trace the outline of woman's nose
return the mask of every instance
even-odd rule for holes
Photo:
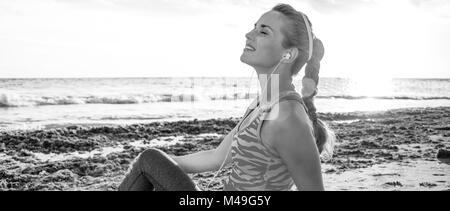
[[[253,35],[252,37],[253,33],[252,34],[253,30],[249,32],[244,36],[249,40],[253,40]]]

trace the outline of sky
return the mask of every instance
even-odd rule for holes
[[[315,35],[321,39],[325,46],[325,56],[321,63],[320,77],[363,78],[450,78],[450,1],[446,0],[288,0],[284,1],[262,0],[81,0],[0,0],[0,78],[45,77],[250,77],[254,69],[238,60],[246,43],[245,34],[252,29],[259,17],[278,3],[287,3],[308,15],[312,23]]]

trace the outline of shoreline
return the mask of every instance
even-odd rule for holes
[[[169,154],[182,155],[213,148],[219,145],[224,136],[237,124],[239,118],[225,118],[221,119],[168,121],[139,124],[108,126],[85,126],[73,125],[62,128],[35,130],[0,131],[0,190],[116,190],[130,163],[139,153],[149,147],[156,147]],[[383,111],[334,113],[319,113],[319,117],[329,124],[338,136],[333,159],[323,163],[322,170],[326,189],[331,190],[450,190],[450,164],[437,160],[436,155],[439,150],[450,150],[450,107],[434,107],[430,108],[412,108]],[[214,171],[190,175],[199,186],[205,186],[213,176]],[[228,173],[224,168],[208,190],[222,190],[220,181]],[[362,179],[358,174],[365,175]]]
[[[0,108],[1,117],[0,118],[0,131],[9,131],[32,130],[59,128],[75,125],[84,125],[87,127],[130,125],[135,124],[145,124],[154,122],[199,120],[220,119],[225,119],[231,117],[237,118],[242,116],[245,109],[251,102],[250,100],[235,100],[231,101],[201,101],[193,103],[189,102],[156,103],[144,104],[91,104],[69,105],[56,106],[54,105],[35,107],[21,107],[5,109]],[[357,100],[344,100],[336,99],[330,100],[316,99],[317,110],[330,117],[330,113],[337,114],[351,112],[359,114],[363,114],[373,112],[383,112],[395,109],[446,107],[450,106],[450,100],[375,100],[371,99]]]

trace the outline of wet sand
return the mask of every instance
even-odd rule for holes
[[[196,121],[160,122],[122,126],[67,126],[63,128],[41,130],[0,132],[0,190],[116,190],[131,162],[139,153],[150,147],[158,148],[170,154],[181,155],[214,148],[219,145],[224,136],[237,124],[237,118]],[[450,150],[450,107],[432,108],[400,109],[381,112],[319,113],[320,117],[330,124],[337,135],[337,143],[333,160],[323,162],[322,170],[326,190],[450,190],[450,166],[447,160],[436,159],[439,151]],[[205,186],[213,176],[214,172],[189,175],[201,187]],[[224,168],[208,190],[222,190],[220,180],[228,175],[228,171]]]

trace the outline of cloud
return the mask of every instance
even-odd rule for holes
[[[50,75],[60,76],[76,74],[85,75],[95,74],[116,76],[125,75],[143,76],[150,75],[173,75],[190,74],[214,76],[219,74],[244,76],[247,67],[242,65],[238,58],[245,43],[245,35],[262,13],[269,10],[281,1],[276,0],[41,0],[0,0],[0,63],[5,67],[11,67],[10,74],[31,74],[35,72]],[[435,16],[450,4],[445,1],[427,0],[282,0],[309,15],[314,25],[314,30],[327,46],[326,58],[323,63],[323,75],[347,76],[356,73],[364,74],[360,69],[370,63],[370,68],[388,71],[411,71],[401,76],[412,77],[415,68],[416,73],[422,73],[429,63],[434,63],[433,74],[440,70],[448,71],[448,50],[449,22]],[[181,55],[185,55],[174,60],[171,56],[175,50]],[[373,62],[383,54],[387,61]],[[425,54],[424,55],[411,51],[412,46]],[[393,48],[386,52],[384,43]]]
[[[49,0],[54,2],[70,4],[83,9],[103,9],[107,10],[124,9],[135,12],[145,12],[149,15],[161,15],[166,16],[175,15],[188,15],[195,16],[197,15],[214,13],[220,11],[227,11],[229,9],[256,8],[262,8],[268,3],[272,1],[268,0],[149,0],[76,0]]]
[[[450,18],[450,1],[446,0],[410,0],[411,3],[415,6],[425,11],[438,15],[439,17]]]
[[[372,8],[385,9],[390,7],[393,5],[397,5],[401,4],[404,7],[398,7],[400,13],[403,8],[414,7],[430,14],[440,17],[450,17],[450,1],[446,0],[394,0],[396,1],[388,0],[305,0],[313,9],[320,13],[325,14],[331,14],[338,13],[343,14],[351,12],[356,12],[361,11],[367,9],[374,9]]]
[[[450,16],[450,0],[350,0],[305,0],[301,1],[295,0],[286,0],[282,1],[276,0],[40,0],[39,4],[44,5],[67,4],[81,9],[106,10],[116,10],[124,9],[136,12],[140,11],[150,15],[160,15],[164,16],[177,15],[186,15],[195,16],[205,14],[213,14],[219,12],[229,12],[231,14],[237,10],[256,10],[261,11],[268,10],[277,4],[283,2],[290,4],[297,8],[302,8],[307,5],[320,13],[345,13],[362,10],[382,5],[387,6],[401,2],[406,6],[413,6],[425,11],[436,14],[440,16]],[[29,4],[34,5],[38,4],[33,1],[19,0],[2,0],[0,3],[0,12],[18,12]],[[14,5],[22,5],[18,8],[11,8],[8,3]]]
[[[357,10],[362,8],[371,6],[375,4],[375,0],[307,0],[307,1],[312,7],[313,8],[319,12],[324,13],[343,13],[345,12]]]

